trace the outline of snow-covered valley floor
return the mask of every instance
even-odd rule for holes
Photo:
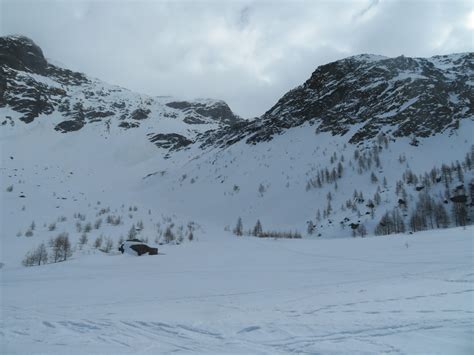
[[[474,228],[427,231],[412,235],[328,240],[265,240],[249,237],[240,238],[216,232],[209,233],[199,241],[178,246],[162,246],[159,256],[134,257],[122,255],[95,254],[76,256],[67,262],[28,268],[7,266],[1,269],[1,305],[0,354],[37,354],[204,353],[276,354],[283,353],[387,353],[474,354],[474,266],[473,262]]]

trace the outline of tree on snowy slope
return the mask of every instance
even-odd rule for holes
[[[172,226],[174,225],[171,225],[167,227],[164,233],[164,239],[165,243],[170,243],[175,240],[175,236],[172,230]]]
[[[39,265],[47,263],[48,259],[48,253],[46,247],[42,242],[35,250],[28,252],[22,262],[23,266],[32,266]]]
[[[252,232],[253,236],[259,236],[261,235],[263,231],[262,226],[260,220],[257,220],[256,224]]]
[[[456,226],[466,226],[468,223],[468,211],[466,206],[466,202],[453,202],[453,206],[452,210],[453,216]]]
[[[233,231],[235,235],[240,236],[244,235],[243,234],[243,225],[241,217],[239,217],[237,222],[236,226]]]
[[[61,233],[55,238],[50,241],[50,245],[52,248],[52,253],[53,253],[52,257],[54,263],[62,261],[66,261],[72,254],[72,251],[68,233]]]

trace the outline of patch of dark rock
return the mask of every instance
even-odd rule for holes
[[[242,120],[232,112],[228,105],[224,101],[219,101],[211,102],[207,104],[198,102],[175,101],[165,104],[169,107],[175,109],[182,110],[189,113],[195,112],[197,114],[203,117],[207,117],[219,122],[226,123],[224,124],[232,125]],[[193,124],[200,124],[205,123],[197,118],[188,118],[188,123]]]
[[[44,74],[47,67],[47,62],[40,47],[35,44],[31,39],[23,36],[8,36],[4,37],[0,37],[0,65],[5,65],[17,70],[27,70],[39,74]]]
[[[86,113],[86,117],[90,120],[95,120],[105,118],[111,116],[113,116],[115,113],[111,111],[95,111],[91,110]]]
[[[121,109],[125,108],[126,106],[125,102],[121,101],[123,102],[115,102],[111,105],[116,108]]]
[[[192,107],[192,105],[190,102],[184,101],[175,101],[177,102],[172,102],[166,103],[166,106],[170,107],[170,108],[182,110],[188,108]]]
[[[203,120],[196,117],[188,116],[186,116],[183,121],[188,124],[204,124],[207,122]]]
[[[124,121],[119,124],[119,127],[124,128],[126,129],[139,127],[140,124],[137,122],[132,122]]]
[[[185,137],[179,134],[173,133],[167,134],[148,134],[149,140],[157,146],[157,147],[162,148],[175,150],[191,145],[192,141]]]
[[[146,119],[151,112],[149,109],[144,109],[140,108],[135,110],[131,113],[131,118],[135,120],[142,120]]]
[[[55,130],[64,133],[81,130],[80,129],[84,126],[84,122],[80,120],[69,120],[61,122],[57,126],[56,124]]]

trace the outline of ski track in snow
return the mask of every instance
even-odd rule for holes
[[[79,265],[65,264],[61,268],[70,269],[69,275],[53,265],[44,267],[40,281],[27,277],[29,269],[7,269],[2,272],[3,294],[1,336],[1,354],[44,353],[50,354],[77,353],[101,354],[106,353],[240,353],[277,354],[300,353],[374,353],[409,354],[413,353],[468,354],[473,349],[474,299],[474,274],[472,270],[472,228],[423,233],[386,239],[392,254],[395,245],[403,246],[407,237],[424,257],[414,258],[406,255],[408,248],[401,247],[385,265],[379,265],[388,254],[386,246],[376,238],[366,239],[381,258],[372,260],[357,250],[339,250],[339,243],[352,241],[309,241],[301,243],[262,241],[257,239],[239,240],[226,239],[216,243],[216,250],[223,258],[209,259],[205,268],[193,269],[194,260],[188,256],[200,253],[201,244],[168,252],[169,259],[141,258],[136,270],[129,270],[122,256],[106,259],[118,269],[80,280],[82,287],[98,290],[84,299],[62,288],[73,287],[75,277],[84,275]],[[230,256],[221,255],[231,247],[254,254],[253,263],[239,264]],[[95,267],[104,269],[103,258],[91,258],[80,263],[96,263]],[[283,257],[294,262],[285,268],[276,262]],[[35,299],[35,289],[50,287],[52,292],[40,293]],[[124,288],[120,283],[134,275],[139,275]],[[109,278],[110,285],[101,285],[101,277]],[[173,261],[181,253],[187,253],[188,258]],[[268,273],[273,267],[279,276]],[[157,269],[152,266],[156,261],[162,266]],[[192,282],[192,290],[182,286]],[[27,290],[31,298],[19,292]],[[168,269],[163,262],[173,264]],[[255,287],[250,275],[260,287]]]

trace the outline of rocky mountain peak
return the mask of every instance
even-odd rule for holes
[[[0,65],[6,65],[17,70],[30,71],[34,73],[41,74],[45,73],[48,63],[43,54],[42,50],[34,41],[27,37],[16,35],[14,36],[10,36],[0,37]]]
[[[143,137],[158,147],[170,150],[182,148],[192,143],[196,135],[211,129],[219,128],[239,122],[241,118],[235,115],[224,101],[211,99],[179,100],[169,97],[157,97],[141,94],[88,77],[81,73],[62,68],[47,62],[40,47],[27,37],[19,36],[0,37],[0,108],[7,107],[8,113],[0,122],[3,125],[15,126],[18,121],[28,124],[38,120],[51,125],[54,130],[61,133],[67,133],[80,130],[89,125],[93,125],[99,131],[105,131],[107,135],[114,130],[122,131],[130,129],[139,129],[142,133]]]
[[[356,144],[372,139],[381,131],[393,137],[424,137],[458,129],[460,120],[474,118],[474,53],[464,53],[424,58],[413,58],[402,56],[392,58],[371,54],[361,54],[319,66],[306,82],[287,93],[261,117],[250,121],[243,120],[234,114],[224,101],[207,99],[185,100],[141,95],[48,63],[41,50],[31,39],[21,36],[7,36],[0,39],[0,107],[8,107],[15,113],[0,123],[5,124],[18,120],[31,124],[39,115],[55,117],[54,129],[64,133],[81,129],[88,124],[103,124],[107,130],[114,126],[122,130],[136,128],[160,120],[173,121],[172,126],[179,122],[181,133],[174,131],[161,132],[155,128],[145,133],[156,146],[180,148],[197,140],[201,146],[213,145],[226,146],[242,140],[250,144],[269,140],[288,129],[308,123],[314,126],[316,132],[328,132],[334,135],[347,135],[347,141]]]
[[[227,145],[243,139],[250,144],[271,140],[274,135],[308,122],[316,127],[318,132],[329,132],[334,135],[352,134],[347,140],[352,143],[359,143],[375,137],[379,132],[389,133],[392,137],[425,137],[458,128],[460,120],[474,117],[474,52],[427,58],[413,58],[402,56],[391,58],[365,54],[336,61],[318,67],[304,84],[288,92],[269,110],[259,119],[244,124],[237,129],[226,128],[225,132],[217,132],[211,137],[206,137],[204,145],[210,144]]]

